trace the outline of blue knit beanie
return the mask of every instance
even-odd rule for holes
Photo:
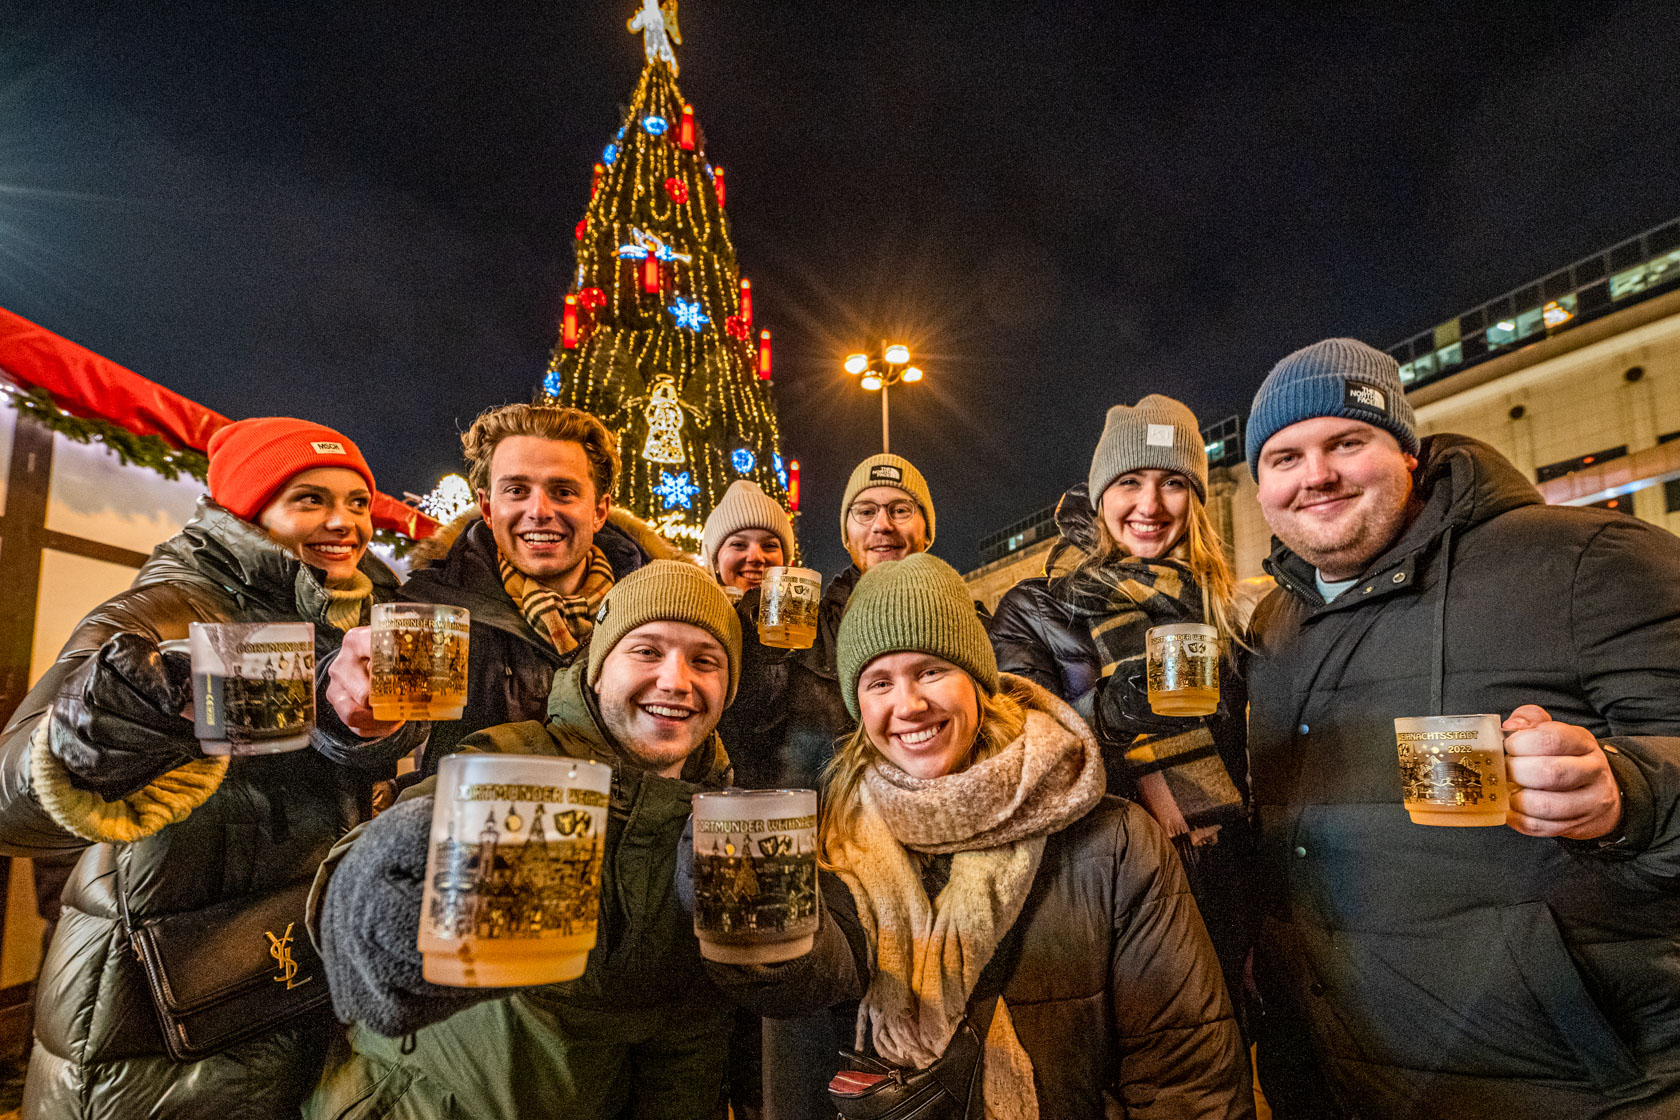
[[[1252,475],[1258,480],[1258,465],[1264,445],[1276,432],[1301,421],[1321,417],[1343,417],[1360,420],[1390,431],[1407,454],[1417,455],[1420,449],[1414,412],[1405,397],[1395,358],[1353,338],[1331,338],[1293,352],[1275,365],[1255,396],[1247,426],[1247,456]]]

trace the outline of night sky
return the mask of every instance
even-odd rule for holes
[[[1184,399],[1206,424],[1242,410],[1272,362],[1296,346],[1343,333],[1384,346],[1680,213],[1680,4],[1395,4],[1137,5],[682,0],[681,83],[727,176],[734,242],[762,324],[773,329],[785,453],[804,463],[803,542],[820,568],[840,567],[837,503],[850,466],[879,448],[879,402],[839,369],[843,355],[881,337],[907,340],[928,379],[894,393],[893,445],[928,475],[939,511],[938,552],[966,570],[982,536],[1043,505],[1084,474],[1107,407],[1158,390]],[[614,132],[643,62],[641,40],[624,29],[636,0],[372,4],[213,3],[75,5],[12,1],[0,6],[0,304],[232,417],[289,413],[336,425],[361,444],[387,492],[424,491],[459,463],[458,431],[483,406],[531,398],[551,348],[593,163]]]

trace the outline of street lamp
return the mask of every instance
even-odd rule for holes
[[[866,353],[855,353],[845,358],[844,367],[848,375],[861,376],[861,388],[870,391],[880,391],[882,404],[882,422],[883,452],[890,451],[888,393],[890,387],[901,382],[914,383],[922,379],[924,371],[910,364],[910,353],[906,345],[883,342],[879,356]]]

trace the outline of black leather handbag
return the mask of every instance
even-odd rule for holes
[[[981,1089],[985,1038],[997,1006],[998,992],[993,992],[979,1007],[972,1001],[944,1053],[926,1069],[906,1070],[857,1051],[841,1050],[846,1066],[829,1082],[829,1098],[843,1120],[967,1120],[981,1120],[984,1114]]]
[[[330,996],[323,968],[305,927],[305,908],[311,880],[307,878],[255,899],[240,898],[201,910],[132,921],[119,879],[118,892],[125,932],[146,977],[167,1053],[177,1062],[192,1062],[276,1029],[324,1007]]]

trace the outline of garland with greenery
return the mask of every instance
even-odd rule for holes
[[[103,419],[73,416],[59,407],[45,390],[35,387],[27,390],[19,388],[10,391],[11,401],[21,414],[26,415],[53,431],[81,444],[98,442],[109,448],[124,464],[147,468],[170,480],[176,480],[184,473],[202,482],[207,479],[208,458],[200,451],[175,447],[157,435],[138,435],[122,426]]]

